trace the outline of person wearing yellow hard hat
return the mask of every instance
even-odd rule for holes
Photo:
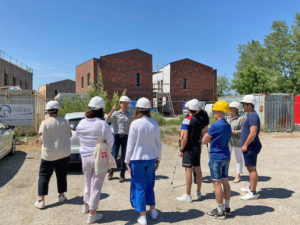
[[[214,118],[217,122],[212,125],[204,136],[202,140],[202,144],[206,144],[210,143],[210,154],[209,166],[212,180],[213,180],[214,189],[217,203],[217,208],[214,209],[206,214],[211,217],[216,219],[220,219],[224,220],[227,216],[231,214],[230,207],[230,186],[228,180],[228,171],[230,160],[229,142],[231,137],[232,132],[230,124],[225,120],[225,114],[230,112],[229,105],[226,101],[217,101],[213,107],[213,112]],[[225,198],[225,207],[223,204],[223,198]]]

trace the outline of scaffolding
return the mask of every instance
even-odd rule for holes
[[[153,96],[155,96],[153,102],[154,108],[159,112],[163,114],[168,114],[171,116],[175,116],[175,113],[171,97],[170,92],[171,91],[166,91],[166,86],[170,86],[170,83],[165,83],[164,78],[164,70],[163,68],[159,70],[158,67],[156,71],[153,75],[155,75],[156,73],[157,78],[153,84]],[[158,76],[161,74],[161,77]]]

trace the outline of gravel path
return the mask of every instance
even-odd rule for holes
[[[299,180],[300,168],[300,154],[299,133],[293,134],[280,134],[262,134],[261,138],[263,147],[258,160],[259,183],[258,188],[259,200],[245,201],[240,200],[241,195],[240,188],[248,185],[248,178],[246,170],[244,170],[243,181],[237,184],[232,182],[235,171],[235,159],[233,155],[230,167],[230,181],[232,192],[231,207],[233,212],[231,217],[224,221],[218,221],[210,218],[204,214],[215,206],[213,187],[209,179],[208,158],[207,148],[203,147],[201,159],[204,182],[202,188],[203,197],[201,201],[194,201],[190,203],[177,202],[176,197],[182,195],[185,189],[184,171],[179,160],[173,187],[170,185],[177,152],[176,146],[170,145],[164,145],[161,165],[158,171],[155,189],[157,205],[160,215],[158,221],[152,221],[148,215],[148,224],[252,224],[300,224],[300,215],[299,194],[300,184]],[[88,216],[80,214],[84,179],[79,166],[71,166],[68,178],[68,201],[62,205],[57,203],[56,179],[54,174],[51,180],[49,194],[46,199],[47,208],[41,211],[33,207],[36,199],[39,162],[39,153],[35,149],[25,153],[19,150],[13,157],[6,157],[0,160],[0,196],[1,200],[0,209],[0,224],[85,224]],[[120,173],[115,173],[115,179],[111,181],[105,180],[103,192],[99,206],[99,210],[105,217],[101,224],[136,224],[136,219],[138,215],[132,208],[129,201],[130,178],[126,173],[126,181],[123,185],[119,183],[117,177]],[[196,189],[194,185],[191,190],[195,194]]]

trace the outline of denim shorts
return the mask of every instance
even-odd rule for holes
[[[209,164],[210,171],[212,180],[219,180],[224,178],[228,178],[228,173],[230,161],[230,159],[222,160],[210,159]]]

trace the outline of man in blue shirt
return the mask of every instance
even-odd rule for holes
[[[210,148],[210,158],[209,165],[211,176],[213,182],[217,205],[217,207],[206,214],[211,217],[224,220],[226,216],[231,214],[230,207],[230,186],[228,182],[228,172],[230,160],[229,142],[232,134],[231,127],[229,123],[224,119],[226,113],[230,113],[229,104],[225,101],[218,101],[213,105],[213,110],[214,118],[217,122],[212,125],[204,136],[202,140],[202,144],[206,144],[211,143]],[[225,207],[223,204],[223,198],[225,198]]]
[[[249,173],[250,181],[250,186],[247,188],[241,188],[241,191],[247,192],[245,193],[247,194],[241,197],[242,200],[250,200],[257,199],[256,190],[258,180],[258,176],[256,168],[257,160],[258,153],[260,152],[262,146],[258,136],[260,132],[260,120],[258,115],[254,109],[255,103],[256,103],[254,95],[247,95],[243,98],[242,102],[244,110],[247,114],[247,117],[243,125],[241,137],[242,149],[244,156],[245,165]]]

